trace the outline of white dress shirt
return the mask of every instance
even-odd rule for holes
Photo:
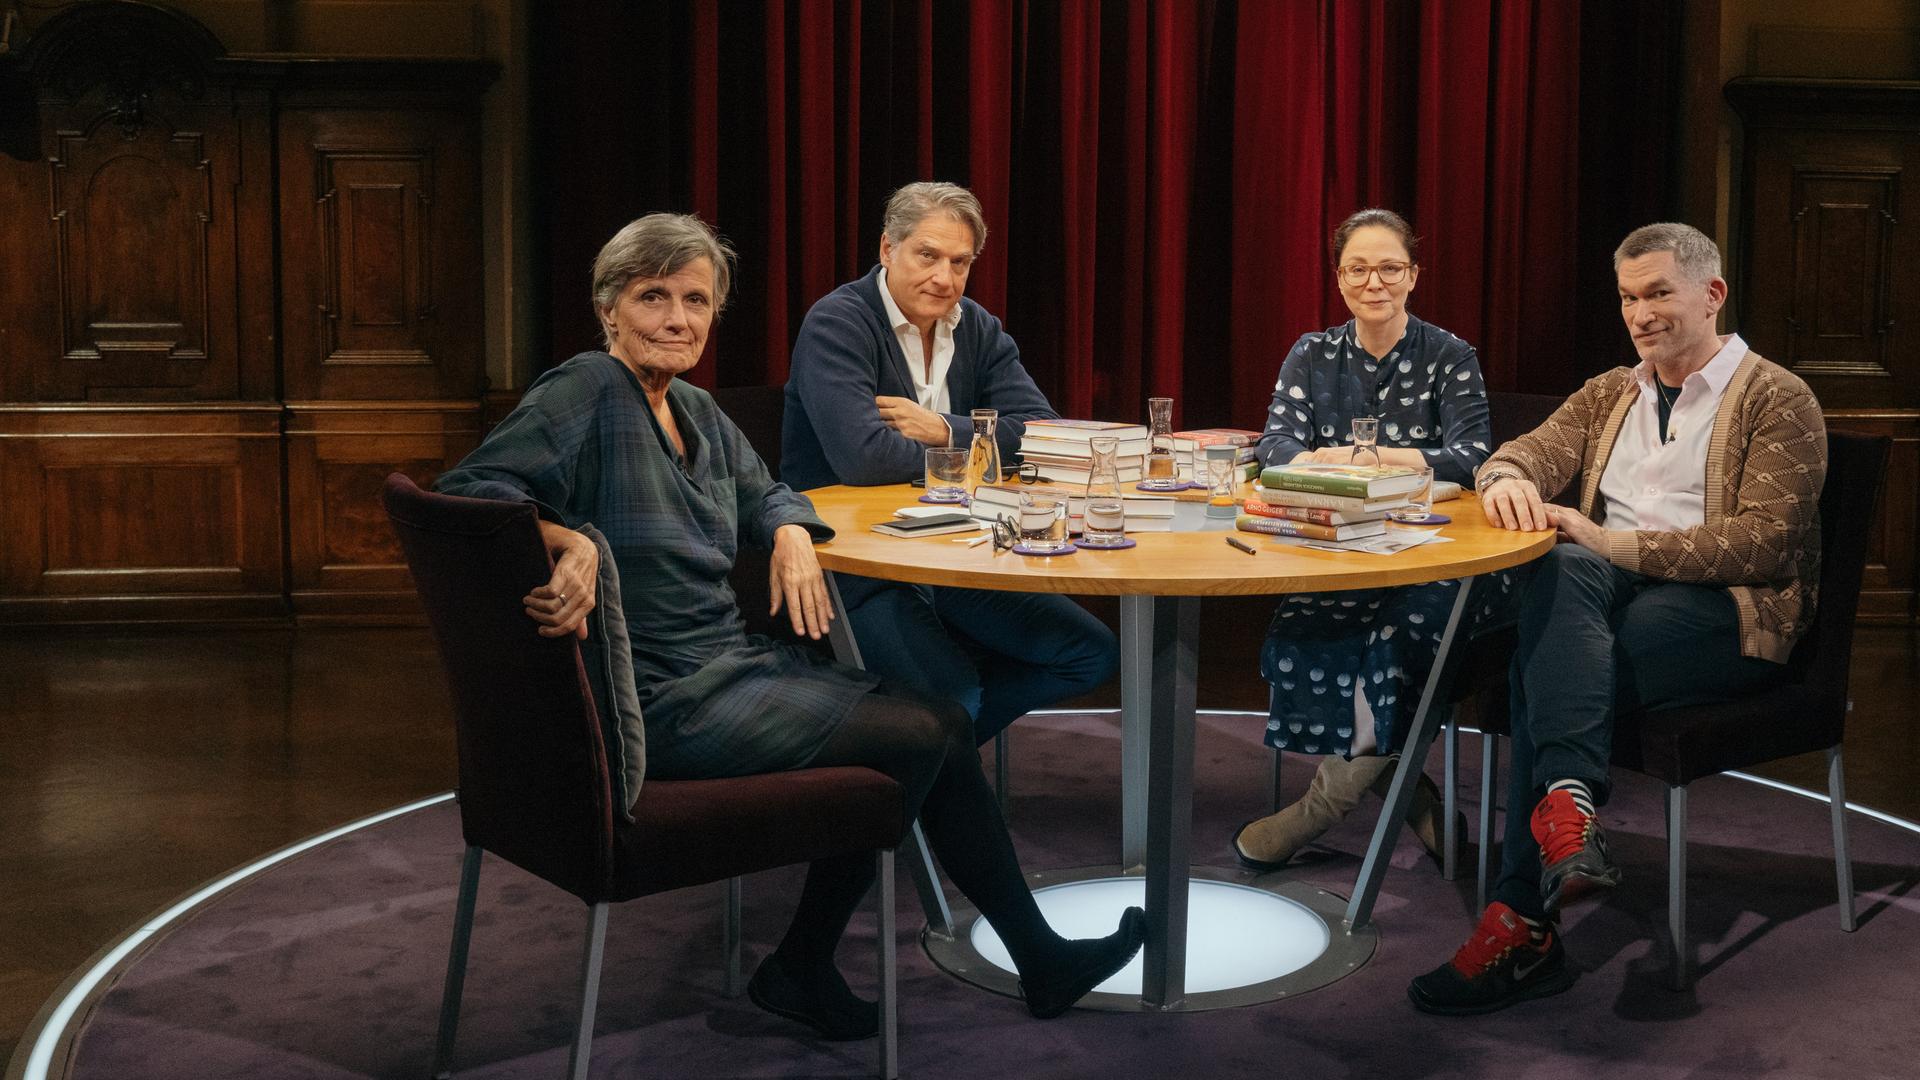
[[[944,415],[951,412],[947,376],[954,354],[954,331],[961,318],[960,305],[956,302],[950,311],[935,323],[931,370],[926,361],[922,335],[895,302],[888,287],[887,270],[882,268],[879,281],[880,293],[887,315],[902,348],[911,377],[917,403],[928,410]]]
[[[1725,389],[1749,348],[1737,334],[1723,337],[1720,349],[1704,367],[1686,376],[1671,407],[1668,432],[1660,432],[1658,375],[1646,360],[1633,370],[1641,396],[1626,416],[1600,482],[1598,493],[1607,530],[1679,531],[1704,524],[1705,469],[1714,418]]]

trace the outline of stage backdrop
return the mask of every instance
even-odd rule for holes
[[[1039,385],[1067,416],[1142,417],[1147,395],[1176,396],[1181,424],[1260,425],[1280,359],[1297,335],[1347,318],[1329,271],[1328,231],[1352,209],[1379,204],[1407,214],[1422,239],[1414,311],[1477,345],[1492,388],[1561,392],[1617,360],[1624,347],[1606,254],[1628,227],[1656,217],[1667,200],[1670,57],[1663,3],[1585,4],[1556,0],[1242,0],[1110,0],[1106,2],[791,0],[768,3],[546,4],[534,23],[535,153],[551,364],[598,341],[586,300],[589,264],[600,243],[630,217],[656,209],[691,210],[718,226],[741,252],[737,290],[692,381],[709,386],[784,382],[790,345],[811,302],[875,264],[882,205],[891,188],[919,177],[960,181],[980,195],[991,233],[967,292],[1006,321]]]

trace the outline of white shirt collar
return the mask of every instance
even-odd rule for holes
[[[1705,366],[1688,376],[1686,381],[1699,377],[1716,399],[1722,394],[1749,350],[1747,343],[1737,333],[1720,337],[1721,347]],[[1651,390],[1655,376],[1652,364],[1644,359],[1634,369],[1634,376],[1644,388]]]
[[[906,329],[917,329],[901,310],[893,298],[888,287],[887,269],[882,266],[878,281],[881,298],[892,328],[897,332]],[[956,300],[951,309],[938,321],[938,325],[943,327],[950,332],[956,328],[962,314],[960,301]]]

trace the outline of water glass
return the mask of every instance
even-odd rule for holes
[[[1020,499],[1019,528],[1021,543],[1030,551],[1037,553],[1049,553],[1063,551],[1069,547],[1066,500],[1059,497],[1022,491]]]
[[[1351,423],[1353,443],[1350,461],[1354,465],[1378,466],[1381,462],[1377,447],[1378,419],[1373,417],[1355,417]]]
[[[1110,547],[1124,544],[1124,500],[1117,495],[1091,496],[1085,506],[1081,544],[1096,547]]]
[[[1420,523],[1425,521],[1430,515],[1433,474],[1431,467],[1422,466],[1418,469],[1419,483],[1416,488],[1408,492],[1406,505],[1391,510],[1388,515],[1391,520],[1404,523]]]
[[[1235,485],[1234,476],[1239,448],[1230,444],[1221,443],[1206,446],[1203,451],[1207,483],[1209,490],[1207,517],[1234,518],[1238,509],[1235,497]]]
[[[932,447],[925,450],[925,473],[926,501],[942,503],[960,503],[966,500],[965,484],[970,450],[966,447]]]

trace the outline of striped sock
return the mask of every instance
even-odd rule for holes
[[[1578,809],[1589,818],[1595,815],[1594,805],[1591,791],[1584,782],[1576,779],[1563,779],[1551,783],[1547,789],[1547,793],[1563,790],[1567,792]]]
[[[1529,944],[1536,950],[1543,948],[1545,944],[1547,933],[1547,924],[1545,920],[1527,916],[1516,911],[1515,913],[1527,926],[1529,933]]]

